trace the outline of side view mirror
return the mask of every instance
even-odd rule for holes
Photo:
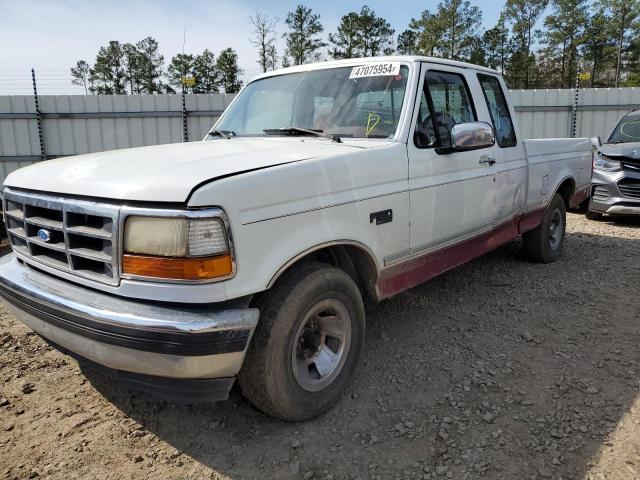
[[[492,147],[495,143],[495,136],[494,131],[491,125],[485,122],[469,122],[454,125],[451,129],[449,145],[442,145],[437,151],[437,153],[450,153],[454,151],[466,151]]]
[[[467,123],[457,124],[452,127],[451,134],[451,138],[452,148],[458,151],[463,151],[472,150],[490,147],[495,144],[495,136],[492,126],[484,122],[471,122]]]
[[[596,136],[591,138],[591,142],[594,148],[598,149],[601,145],[602,147],[602,141],[600,136]]]

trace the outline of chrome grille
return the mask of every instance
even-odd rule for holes
[[[617,183],[620,191],[624,196],[635,199],[640,199],[640,181],[635,181],[623,180]]]
[[[51,267],[107,284],[118,284],[119,279],[117,247],[119,206],[97,203],[52,196],[19,192],[7,189],[4,193],[3,206],[8,237],[15,252],[26,261]]]
[[[597,201],[605,201],[609,199],[610,195],[608,190],[606,186],[603,186],[599,185],[594,187],[592,195],[592,198]]]

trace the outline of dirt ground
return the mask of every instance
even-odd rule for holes
[[[571,214],[565,256],[555,265],[537,265],[520,260],[516,242],[399,296],[368,309],[367,341],[356,381],[335,409],[311,422],[293,424],[276,421],[255,410],[235,390],[227,402],[191,407],[160,403],[130,392],[53,350],[5,311],[0,309],[0,474],[6,478],[175,479],[263,479],[267,478],[344,479],[488,478],[493,479],[639,479],[640,467],[640,221],[593,222]]]

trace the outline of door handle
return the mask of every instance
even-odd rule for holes
[[[481,164],[487,164],[490,166],[495,164],[496,162],[496,160],[494,158],[486,156],[482,156],[479,162]]]

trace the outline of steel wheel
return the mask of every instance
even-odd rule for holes
[[[563,217],[562,213],[559,209],[555,209],[552,214],[549,224],[549,242],[551,249],[555,251],[561,245],[562,241],[563,231],[564,233]]]
[[[338,300],[332,299],[325,299],[312,307],[307,313],[301,323],[296,335],[292,355],[292,362],[294,377],[299,386],[308,392],[316,392],[324,389],[329,386],[340,373],[348,355],[351,339],[351,321],[348,310],[344,304]]]

